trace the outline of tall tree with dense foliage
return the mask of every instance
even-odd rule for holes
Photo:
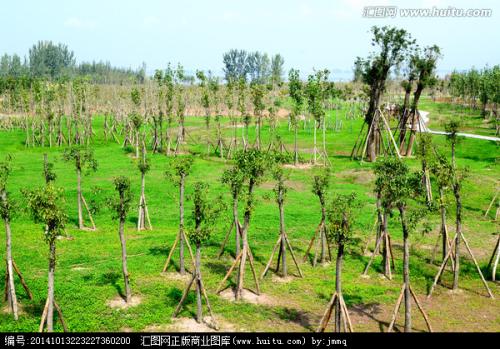
[[[284,57],[279,54],[277,54],[272,57],[271,62],[271,80],[274,86],[275,85],[279,86],[283,83],[284,67],[283,69],[284,63]]]
[[[401,63],[406,56],[408,48],[414,44],[414,41],[406,30],[388,26],[380,27],[374,26],[372,29],[372,46],[378,47],[379,51],[372,54],[367,59],[357,60],[357,64],[362,66],[362,72],[363,82],[369,85],[369,102],[367,111],[365,115],[365,122],[368,127],[366,145],[367,159],[370,161],[375,161],[377,156],[378,144],[381,140],[380,137],[379,126],[380,118],[379,111],[381,99],[386,87],[386,82],[389,76],[390,70]]]
[[[416,89],[414,93],[410,112],[407,116],[407,119],[400,121],[406,126],[408,120],[411,120],[411,130],[405,155],[409,157],[412,153],[413,146],[418,129],[421,123],[420,114],[418,107],[421,96],[424,89],[432,87],[437,83],[437,79],[435,75],[437,62],[441,55],[441,49],[435,45],[433,46],[427,47],[421,52],[417,50],[417,52],[414,56],[414,64],[417,76],[416,83]]]
[[[41,77],[58,78],[65,74],[68,74],[75,65],[75,59],[73,51],[69,50],[68,46],[60,43],[56,45],[51,41],[40,41],[33,45],[29,52],[29,61],[31,74],[36,77]]]

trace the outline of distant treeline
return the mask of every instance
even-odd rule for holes
[[[97,83],[112,84],[122,84],[126,82],[143,82],[145,78],[146,74],[144,66],[135,70],[128,68],[122,68],[114,67],[108,62],[83,62],[77,65],[73,50],[69,50],[66,44],[55,44],[50,41],[38,41],[29,51],[28,57],[21,58],[18,54],[9,55],[5,53],[0,59],[0,77],[4,79],[11,78],[17,79],[22,77],[26,79],[34,78],[38,78],[54,80],[73,78],[77,76],[84,76]]]

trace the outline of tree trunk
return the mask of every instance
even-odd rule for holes
[[[247,200],[245,212],[244,217],[244,222],[242,230],[242,249],[240,262],[238,274],[237,287],[235,296],[236,300],[241,299],[244,281],[245,268],[248,252],[248,240],[247,235],[251,214],[251,210],[253,198],[253,192],[255,183],[253,179],[250,179],[249,184],[247,195]]]
[[[127,260],[126,243],[124,235],[124,228],[125,218],[120,218],[119,235],[121,244],[122,256],[122,271],[124,279],[125,289],[125,299],[128,303],[131,299],[131,292],[129,280],[129,276],[127,268]]]
[[[4,219],[6,235],[6,262],[8,278],[7,283],[8,300],[15,320],[18,321],[18,313],[17,300],[14,281],[14,276],[12,254],[12,246],[10,221],[8,212],[4,212]],[[1,195],[1,199],[4,205],[7,206],[7,195],[5,191],[2,191]]]
[[[286,251],[286,243],[284,215],[284,211],[283,194],[281,190],[280,189],[278,204],[279,204],[280,222],[281,245],[280,247],[281,249],[282,271],[282,275],[285,279],[287,276]]]
[[[238,196],[236,195],[234,196],[233,197],[233,215],[235,230],[235,257],[239,255],[241,245],[240,238],[239,220],[238,217]]]
[[[460,255],[460,246],[462,230],[461,223],[462,218],[461,217],[461,212],[462,208],[460,192],[460,185],[456,178],[453,186],[456,203],[456,230],[455,253],[455,267],[453,281],[453,290],[457,290],[458,288],[459,275],[460,267],[459,269]]]
[[[78,211],[78,221],[79,229],[83,229],[84,227],[83,218],[82,205],[82,201],[81,182],[81,169],[77,167],[77,191]]]
[[[313,140],[314,145],[313,146],[313,164],[316,164],[317,158],[317,135],[316,137],[317,131],[317,123],[315,118],[314,123]]]
[[[298,131],[297,122],[295,122],[294,125],[294,162],[295,166],[297,166],[299,162],[298,145]]]
[[[441,188],[439,189],[440,193],[440,209],[441,223],[442,245],[442,259],[444,260],[448,252],[448,236],[446,224],[446,208],[444,202],[444,190],[445,189]]]
[[[376,161],[377,153],[377,149],[376,142],[377,144],[378,123],[378,119],[377,115],[379,106],[382,89],[380,85],[385,83],[385,78],[383,82],[376,83],[372,86],[370,94],[370,98],[369,107],[366,115],[365,116],[365,121],[368,126],[368,130],[372,129],[372,130],[367,140],[367,160],[371,162]]]
[[[145,222],[146,218],[145,209],[145,174],[143,171],[141,174],[141,190],[139,207],[138,224],[138,230],[142,230],[145,229]]]
[[[196,245],[196,255],[195,259],[196,277],[196,284],[197,306],[197,310],[196,321],[201,324],[203,316],[202,311],[202,310],[201,277],[201,249],[199,241]]]
[[[411,300],[410,281],[410,277],[409,260],[410,256],[409,243],[409,234],[406,222],[405,211],[404,207],[399,208],[403,232],[404,244],[403,267],[403,277],[405,288],[404,292],[405,312],[405,317],[404,332],[411,332],[412,329],[411,324]]]
[[[341,241],[338,246],[336,265],[336,277],[335,281],[337,298],[336,297],[335,314],[335,332],[341,332],[341,316],[342,316],[340,299],[342,292],[341,282],[342,268],[344,249],[344,245]]]
[[[321,206],[322,213],[321,220],[320,234],[321,244],[321,264],[324,264],[326,261],[327,247],[328,249],[327,243],[325,227],[326,215],[326,210],[324,206],[324,203],[322,203]]]
[[[185,274],[184,248],[184,192],[184,188],[185,176],[181,175],[179,188],[180,192],[179,201],[179,209],[180,221],[179,225],[180,237],[179,247],[180,245],[179,256],[179,260],[180,274],[183,275]]]
[[[47,332],[53,332],[53,324],[54,302],[54,284],[56,257],[56,245],[55,240],[51,240],[49,244],[49,260],[48,283],[48,297],[47,295],[48,300],[47,321]]]

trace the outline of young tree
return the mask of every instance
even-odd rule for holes
[[[223,172],[221,182],[228,185],[231,193],[232,203],[232,208],[233,218],[232,223],[229,229],[226,234],[225,238],[222,244],[218,257],[220,258],[224,252],[224,249],[234,226],[235,229],[235,256],[239,255],[241,247],[241,235],[242,227],[239,220],[238,205],[240,196],[243,186],[244,182],[244,178],[243,174],[238,167],[234,166]]]
[[[140,232],[140,230],[148,229],[152,230],[152,227],[147,206],[145,194],[145,177],[146,173],[150,171],[150,164],[148,159],[146,156],[146,149],[144,141],[141,150],[142,157],[138,164],[138,168],[141,173],[141,190],[139,206],[138,215],[138,219],[137,228]]]
[[[446,223],[446,216],[447,212],[446,207],[446,191],[449,190],[452,184],[453,174],[452,166],[443,154],[437,153],[430,165],[430,169],[436,180],[439,193],[439,206],[441,222],[440,233],[442,240],[442,259],[444,260],[448,252],[450,245],[449,235]]]
[[[46,322],[48,333],[54,330],[53,318],[54,306],[58,312],[60,320],[66,331],[66,327],[59,307],[55,301],[55,277],[56,255],[56,242],[58,237],[63,235],[67,217],[63,209],[64,203],[63,190],[54,186],[53,182],[49,182],[43,187],[32,190],[26,190],[24,193],[27,199],[27,206],[34,221],[39,222],[44,224],[44,239],[49,245],[48,294],[41,320],[40,331],[42,331]]]
[[[403,284],[400,295],[399,295],[388,331],[392,331],[402,299],[404,298],[405,319],[404,324],[404,332],[411,332],[412,328],[411,323],[411,298],[413,298],[424,318],[429,330],[432,331],[427,317],[416,295],[411,287],[410,280],[410,255],[409,234],[415,227],[419,214],[408,215],[409,200],[420,195],[421,190],[420,177],[418,173],[410,173],[408,166],[399,159],[387,158],[382,161],[377,163],[375,168],[376,180],[375,186],[377,191],[381,193],[382,206],[387,207],[395,207],[399,212],[403,235]]]
[[[371,265],[375,257],[380,251],[382,249],[381,253],[383,258],[384,276],[391,280],[392,278],[392,271],[395,267],[391,238],[388,228],[388,217],[392,215],[393,207],[389,202],[382,200],[382,193],[378,190],[376,191],[377,203],[376,201],[377,209],[377,236],[374,250],[370,259],[366,266],[362,275],[366,276]]]
[[[79,146],[73,146],[66,149],[62,156],[65,161],[73,161],[74,163],[77,175],[77,194],[78,216],[78,225],[80,230],[95,230],[96,228],[94,221],[87,203],[82,193],[81,180],[82,170],[93,171],[97,171],[98,164],[94,156],[93,150],[90,148],[83,148]],[[92,226],[91,228],[85,227],[83,216],[83,207],[85,207]]]
[[[161,153],[163,150],[163,132],[164,110],[165,99],[164,78],[165,78],[162,70],[156,70],[153,78],[156,83],[156,89],[157,107],[158,113],[157,115],[153,114],[153,138],[152,149],[153,153],[157,152]]]
[[[11,171],[11,159],[9,155],[5,161],[0,163],[0,215],[4,221],[6,236],[6,268],[7,266],[6,275],[6,293],[9,306],[15,320],[18,321],[18,313],[17,300],[14,281],[14,271],[12,253],[12,238],[10,222],[12,208],[7,193],[7,181]]]
[[[326,128],[325,119],[326,114],[325,109],[325,100],[327,97],[325,86],[329,75],[329,71],[325,69],[317,72],[313,75],[309,75],[307,84],[305,87],[305,94],[307,97],[308,112],[314,117],[314,137],[313,160],[313,164],[316,164],[318,151],[317,146],[317,128],[323,128],[323,152],[319,154],[324,158],[325,165],[327,161],[325,132]]]
[[[237,101],[237,107],[240,114],[241,119],[244,124],[244,128],[242,130],[242,140],[244,149],[247,149],[248,143],[247,144],[248,136],[248,129],[251,121],[251,117],[247,110],[246,100],[247,96],[247,87],[246,80],[242,78],[236,81],[238,82],[237,89],[238,94]]]
[[[236,150],[238,146],[237,135],[237,118],[234,112],[235,110],[235,91],[237,86],[234,81],[228,81],[226,85],[225,92],[224,100],[227,110],[229,116],[233,127],[233,135],[228,148],[227,155],[229,159]]]
[[[184,243],[186,244],[192,260],[194,264],[192,250],[184,230],[184,203],[185,183],[186,177],[190,174],[194,159],[190,156],[185,157],[176,157],[172,162],[169,170],[166,171],[166,176],[177,184],[179,188],[179,231],[175,241],[170,251],[162,271],[165,272],[169,266],[172,256],[177,244],[179,244],[179,271],[181,275],[185,275]]]
[[[307,260],[310,251],[315,243],[313,262],[313,266],[316,266],[318,257],[318,249],[320,249],[320,264],[325,264],[327,257],[327,253],[330,257],[330,251],[327,233],[326,216],[326,196],[329,185],[331,173],[330,168],[326,167],[322,173],[318,174],[313,177],[313,185],[312,192],[318,197],[321,208],[321,220],[310,242],[303,259],[305,261]]]
[[[135,155],[136,158],[139,158],[140,136],[140,131],[143,124],[143,117],[140,113],[141,97],[141,93],[137,87],[134,87],[131,91],[131,99],[134,106],[134,111],[129,116],[131,122],[133,127],[133,142],[136,150]]]
[[[121,244],[122,262],[122,270],[125,288],[125,301],[128,303],[131,299],[131,290],[128,270],[127,267],[127,260],[126,241],[124,233],[124,227],[127,215],[130,208],[131,199],[130,188],[130,181],[127,177],[119,176],[114,179],[114,183],[115,189],[118,193],[119,197],[118,201],[111,203],[116,214],[115,218],[119,219],[119,236]]]
[[[282,275],[285,279],[288,275],[287,268],[286,255],[287,247],[289,250],[300,277],[303,277],[302,272],[297,262],[291,245],[287,235],[285,227],[284,208],[284,203],[286,195],[288,189],[285,182],[289,175],[284,172],[282,167],[278,164],[273,171],[273,177],[276,181],[276,184],[274,188],[274,192],[279,209],[280,225],[280,233],[277,241],[274,246],[269,260],[261,276],[261,280],[265,276],[273,260],[273,258],[277,248],[279,247],[277,262],[276,273],[279,273],[280,262],[282,266]]]
[[[432,189],[430,180],[429,169],[429,165],[432,160],[433,151],[432,136],[433,135],[426,133],[419,135],[419,140],[417,150],[417,157],[420,159],[422,168],[422,181],[425,188],[427,204],[429,207],[432,203]]]
[[[219,294],[224,284],[239,262],[239,266],[235,296],[236,301],[241,299],[243,287],[246,262],[248,257],[255,282],[258,294],[260,294],[260,290],[258,281],[253,262],[253,256],[250,249],[248,241],[248,231],[253,210],[254,210],[254,190],[261,181],[269,165],[268,159],[265,153],[255,148],[251,148],[246,151],[239,151],[235,157],[235,165],[237,169],[242,174],[246,188],[246,198],[244,214],[244,222],[241,230],[242,244],[242,249],[235,259],[235,260],[217,289],[216,293]]]
[[[304,89],[303,84],[299,76],[299,70],[291,69],[289,73],[289,85],[288,87],[289,91],[289,95],[292,99],[293,104],[291,112],[289,118],[292,125],[294,129],[294,162],[297,166],[299,162],[298,145],[297,137],[298,133],[298,119],[301,114],[303,108],[304,102]]]
[[[253,115],[257,118],[256,123],[256,135],[255,146],[259,151],[261,148],[261,134],[262,120],[263,112],[265,108],[264,100],[266,91],[265,85],[258,83],[253,82],[250,86],[251,90],[252,101],[253,107]]]
[[[334,332],[341,332],[342,324],[344,325],[344,331],[353,331],[352,325],[349,315],[342,293],[342,269],[345,246],[352,240],[352,233],[351,229],[354,209],[358,206],[355,193],[347,195],[338,194],[334,196],[327,211],[329,228],[328,231],[330,237],[337,245],[336,273],[335,282],[335,290],[324,314],[317,332],[324,332],[332,315],[332,312],[335,308],[334,321],[335,319]]]
[[[165,95],[165,106],[167,122],[165,136],[166,149],[165,151],[167,156],[170,155],[172,138],[171,133],[171,128],[173,120],[174,114],[174,108],[175,86],[175,73],[169,64],[166,70],[164,75]]]
[[[196,245],[195,270],[190,281],[184,291],[180,301],[173,314],[173,318],[177,316],[194,282],[197,302],[196,320],[199,324],[203,321],[202,301],[202,295],[203,295],[211,317],[217,328],[205,287],[204,288],[201,271],[201,247],[205,242],[209,240],[211,234],[214,228],[215,222],[223,208],[222,199],[217,200],[214,206],[207,197],[208,185],[203,182],[196,182],[194,186],[192,218],[194,222],[194,227],[188,231],[189,239]]]
[[[179,128],[176,143],[175,152],[174,152],[176,156],[179,153],[181,146],[185,141],[186,132],[185,125],[186,96],[185,86],[184,88],[183,83],[185,76],[183,67],[179,63],[175,71],[174,75],[176,102],[176,114],[178,121]]]
[[[196,70],[196,76],[200,82],[199,85],[201,89],[201,104],[205,111],[205,121],[207,136],[207,155],[211,154],[210,153],[210,143],[211,145],[209,130],[210,126],[211,114],[210,106],[211,108],[210,97],[210,92],[207,80],[207,77],[203,71]]]
[[[463,241],[467,250],[471,256],[482,281],[490,297],[494,298],[492,293],[473,254],[470,248],[462,230],[462,200],[461,193],[462,183],[467,174],[467,170],[461,170],[457,168],[456,161],[456,146],[459,142],[458,133],[460,124],[457,120],[452,120],[445,125],[448,141],[450,141],[452,158],[451,163],[451,174],[447,174],[451,177],[451,184],[456,206],[456,233],[447,254],[444,258],[428,294],[429,298],[432,294],[434,287],[440,279],[449,259],[454,258],[454,262],[452,262],[453,274],[453,291],[458,289],[460,269],[460,243]]]

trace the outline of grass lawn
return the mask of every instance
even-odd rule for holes
[[[141,297],[138,305],[124,309],[111,308],[107,303],[123,293],[123,284],[118,223],[106,207],[94,217],[98,230],[91,232],[77,230],[76,174],[72,164],[62,161],[62,149],[25,148],[23,130],[0,131],[0,159],[10,153],[13,157],[13,171],[8,183],[11,198],[18,206],[12,221],[13,255],[35,298],[30,301],[16,278],[16,285],[21,314],[17,323],[7,311],[5,301],[0,316],[0,331],[37,331],[47,292],[48,247],[42,239],[43,226],[33,223],[23,208],[25,204],[20,189],[43,185],[42,167],[43,153],[47,152],[55,167],[57,185],[64,188],[68,218],[67,237],[57,241],[56,300],[61,307],[70,331],[121,331],[176,330],[176,321],[170,318],[184,290],[185,280],[177,277],[172,266],[165,275],[161,271],[178,229],[178,189],[163,176],[170,159],[160,154],[149,155],[152,167],[146,178],[146,194],[153,231],[136,231],[137,210],[135,205],[131,208],[126,227],[128,262],[133,295]],[[350,153],[362,124],[362,119],[345,120],[346,108],[328,112],[329,126],[342,119],[342,130],[328,129],[326,145],[333,173],[329,191],[347,193],[354,191],[364,204],[355,223],[356,243],[348,248],[343,271],[343,293],[352,318],[355,331],[385,331],[402,283],[402,235],[397,214],[389,220],[389,228],[394,244],[397,265],[393,280],[382,278],[381,256],[376,258],[367,278],[360,277],[369,256],[363,255],[364,244],[375,235],[372,227],[375,219],[374,178],[371,164],[350,160]],[[215,295],[215,290],[232,263],[234,243],[232,239],[222,259],[216,257],[221,243],[230,224],[230,209],[209,242],[202,250],[202,271],[212,307],[223,329],[238,331],[314,331],[334,289],[335,263],[313,268],[308,262],[300,264],[305,277],[282,280],[269,272],[261,284],[262,296],[259,303],[232,302]],[[500,303],[488,297],[472,262],[464,248],[459,292],[452,293],[448,288],[438,285],[432,298],[427,300],[425,295],[439,266],[439,255],[433,265],[430,261],[439,228],[438,212],[429,216],[434,230],[424,236],[420,230],[412,234],[411,275],[413,286],[420,297],[435,331],[498,331],[500,327]],[[499,224],[483,216],[494,194],[500,177],[498,143],[465,138],[457,147],[457,165],[470,167],[470,174],[463,187],[464,231],[475,255],[488,278],[487,264],[497,238]],[[83,191],[87,200],[92,199],[94,187],[100,190],[96,200],[105,203],[105,198],[115,196],[112,179],[120,174],[131,178],[134,203],[139,203],[140,173],[133,155],[114,142],[104,142],[102,117],[96,117],[94,149],[99,165],[98,171],[83,177]],[[300,261],[320,219],[319,202],[311,191],[312,178],[319,168],[292,169],[288,184],[290,188],[285,205],[285,219],[289,237]],[[273,196],[273,181],[267,178],[256,191],[257,200],[249,232],[249,239],[259,275],[263,269],[279,233],[278,207]],[[206,133],[203,118],[187,117],[188,149],[201,154],[196,159],[193,172],[187,179],[187,197],[192,191],[192,183],[202,179],[210,184],[210,195],[215,198],[221,191],[230,202],[228,190],[220,181],[222,171],[232,164],[215,156],[206,157]],[[454,106],[425,99],[420,109],[430,112],[430,128],[439,128],[440,123],[458,112]],[[465,132],[491,135],[495,132],[480,119],[479,112],[464,111]],[[299,145],[302,158],[309,160],[313,148],[311,124],[299,130]],[[293,150],[293,132],[288,131],[287,120],[280,120],[278,131],[289,150]],[[193,317],[197,301],[192,292],[180,317]],[[414,330],[423,331],[427,327],[413,306]],[[449,231],[454,232],[454,207],[450,196],[448,212]],[[448,152],[448,144],[443,136],[433,136],[438,148]],[[228,119],[223,119],[224,135],[229,139],[233,132]],[[497,300],[500,296],[498,283],[488,282]],[[191,200],[186,202],[186,220],[191,221]],[[246,286],[253,289],[253,282],[249,271],[246,275]],[[421,167],[416,159],[406,159],[413,169]],[[262,133],[264,145],[269,137],[267,124]],[[451,272],[442,278],[445,285],[451,285]],[[5,235],[0,233],[0,245],[5,246]],[[254,139],[255,129],[250,127],[250,141]],[[295,268],[290,263],[289,270],[294,274]],[[173,257],[177,267],[178,253]],[[210,133],[215,137],[215,126]],[[63,328],[57,323],[56,331]],[[398,325],[403,323],[400,315]]]

